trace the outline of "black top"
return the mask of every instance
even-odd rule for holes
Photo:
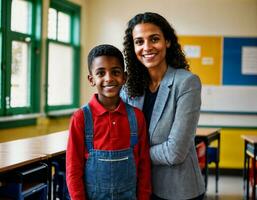
[[[145,97],[143,107],[143,111],[146,121],[148,127],[149,127],[152,114],[153,109],[155,102],[158,92],[159,87],[155,92],[152,93],[148,88],[145,91]]]

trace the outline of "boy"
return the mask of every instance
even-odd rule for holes
[[[124,70],[124,62],[122,54],[116,47],[109,45],[99,45],[92,49],[88,56],[88,66],[89,72],[88,79],[91,86],[96,87],[97,91],[88,104],[74,113],[71,120],[69,137],[66,156],[66,172],[68,189],[72,200],[90,200],[94,199],[99,200],[149,200],[151,191],[150,167],[149,146],[147,137],[145,120],[141,111],[124,103],[119,96],[120,89],[127,79]]]

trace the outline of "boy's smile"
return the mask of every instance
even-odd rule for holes
[[[110,56],[101,56],[94,58],[94,59],[92,63],[92,72],[88,77],[89,83],[90,81],[91,86],[96,86],[98,94],[98,98],[99,102],[105,106],[117,106],[116,103],[117,104],[119,100],[119,93],[122,86],[125,83],[126,79],[125,75],[124,70],[120,62],[116,57]],[[111,104],[115,104],[115,105],[109,105]]]

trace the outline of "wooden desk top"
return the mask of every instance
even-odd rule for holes
[[[208,145],[214,141],[217,140],[219,143],[220,139],[220,129],[214,128],[197,128],[196,132],[195,139],[196,144],[201,143],[199,142],[204,141],[206,145]]]
[[[248,142],[253,144],[257,144],[257,135],[241,135],[241,139],[242,138]]]
[[[35,137],[22,139],[1,143],[0,144],[0,172],[12,169],[25,165],[38,161],[56,156],[63,154],[66,152],[67,141],[68,137],[68,131],[59,132],[50,134],[42,136]]]
[[[34,140],[32,141],[37,144],[35,151],[35,153],[40,153],[45,154],[49,157],[52,157],[57,156],[61,154],[64,154],[66,151],[68,136],[68,131],[60,131],[62,132],[58,132],[42,136],[41,136],[34,138],[30,138]]]
[[[67,144],[68,135],[68,131],[61,131],[63,132],[58,132],[42,136],[39,136],[35,137],[16,140],[2,143],[0,143],[0,152],[29,152],[33,154],[41,154],[49,156],[54,156],[57,154],[65,153]]]
[[[209,136],[213,134],[219,133],[220,131],[220,129],[216,128],[197,128],[196,132],[196,136]]]
[[[0,173],[3,172],[5,172],[13,169],[40,161],[46,159],[47,156],[46,155],[34,154],[22,152],[15,152],[15,154],[7,152],[1,152],[0,155],[1,155],[0,164]]]

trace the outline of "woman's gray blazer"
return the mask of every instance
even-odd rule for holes
[[[203,178],[198,163],[194,140],[199,117],[201,102],[201,83],[198,77],[190,72],[183,69],[176,69],[169,66],[161,82],[154,106],[149,127],[150,145],[150,152],[152,163],[152,177],[153,193],[162,198],[172,200],[182,200],[196,197],[205,192],[205,188]],[[121,92],[121,96],[124,101],[142,110],[144,101],[144,96],[129,99],[124,89]]]

